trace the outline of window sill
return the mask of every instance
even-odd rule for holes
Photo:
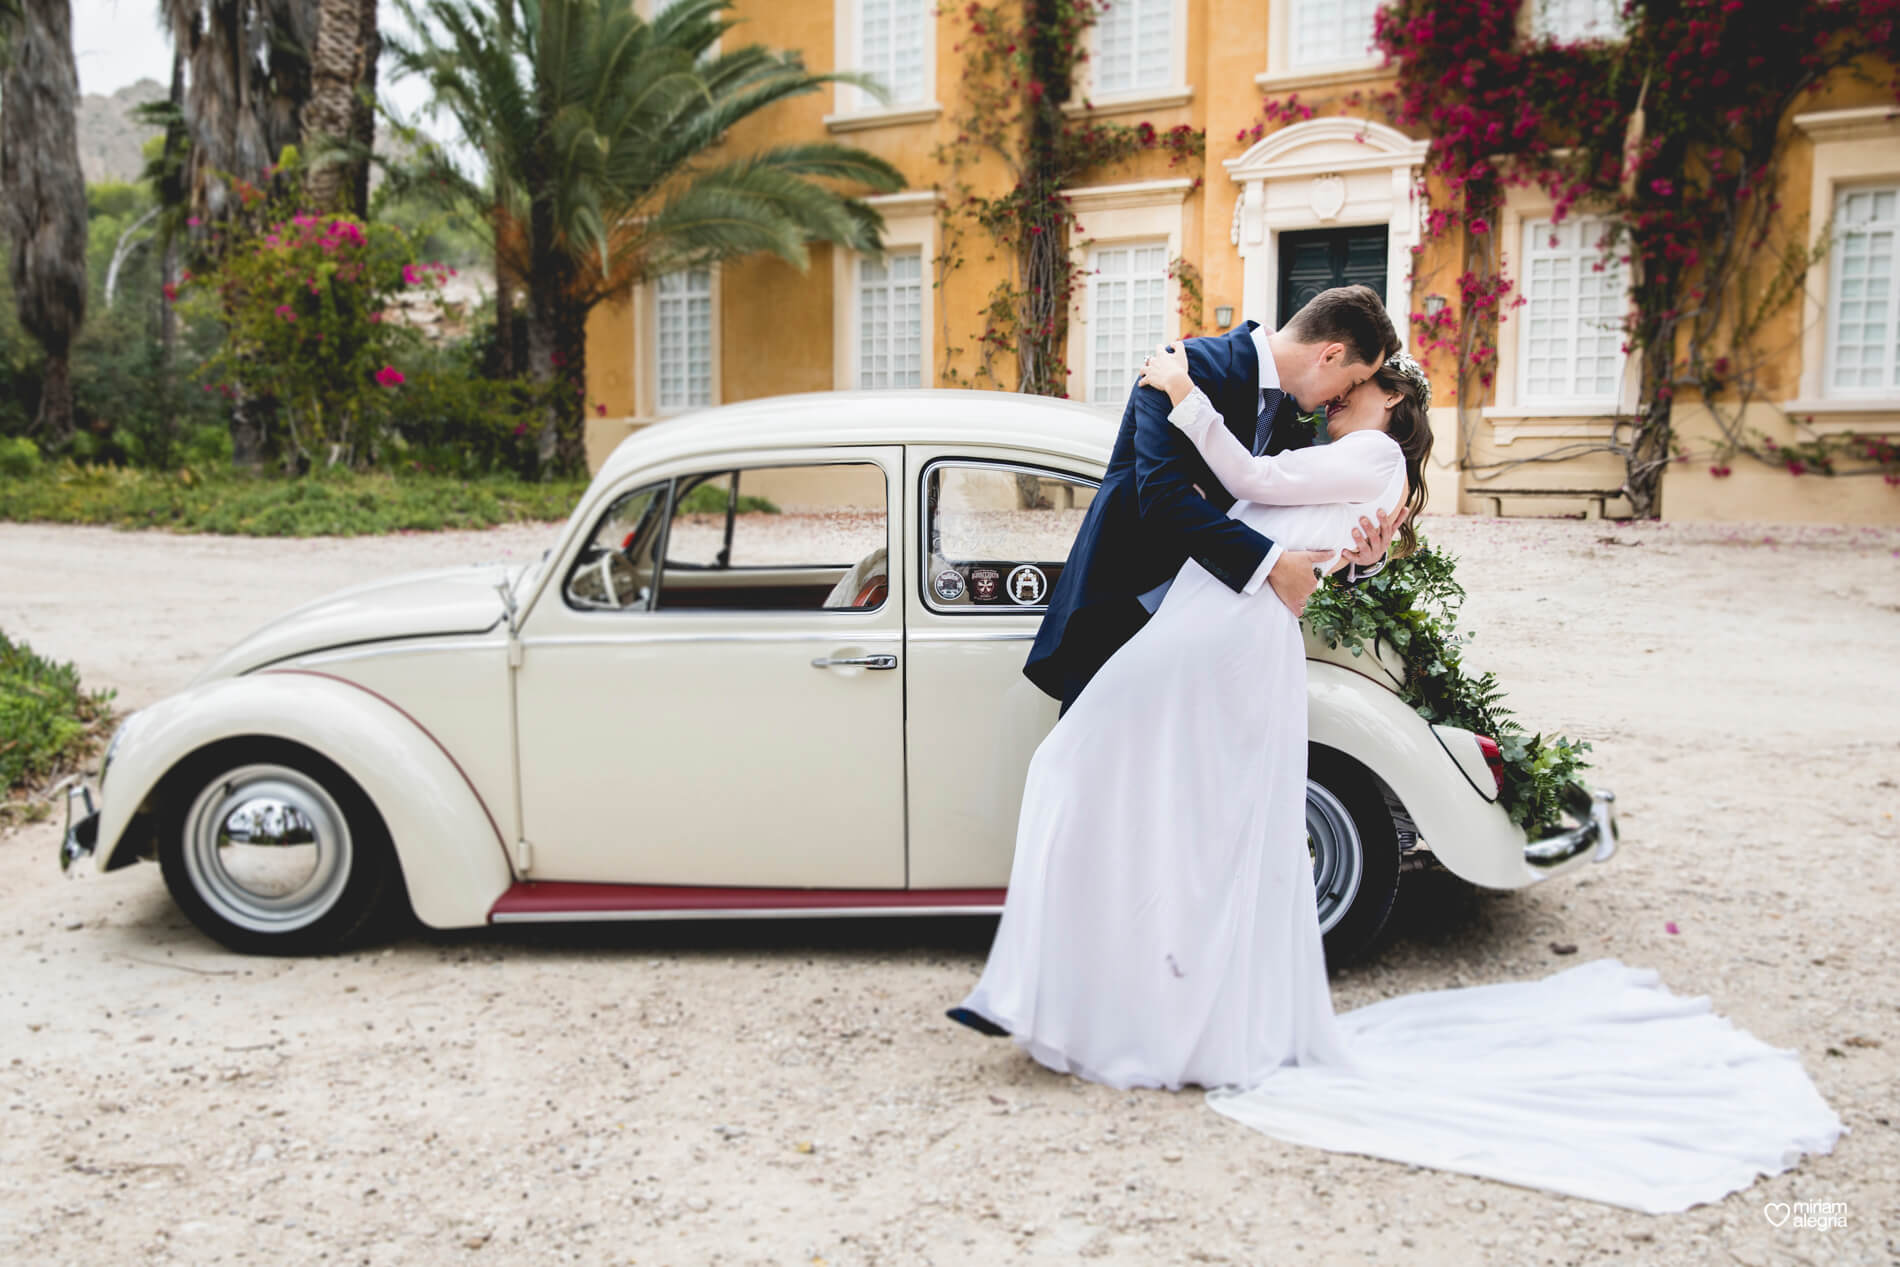
[[[940,103],[934,102],[924,105],[823,115],[823,123],[831,133],[847,132],[934,121],[944,109]]]
[[[1480,412],[1484,419],[1506,421],[1534,420],[1611,419],[1621,411],[1616,402],[1579,402],[1498,406],[1484,406]]]
[[[1362,62],[1307,68],[1292,68],[1268,71],[1254,75],[1254,81],[1263,90],[1275,93],[1292,90],[1325,87],[1358,82],[1372,78],[1396,73],[1396,69],[1385,66],[1381,60],[1370,60]]]
[[[1137,94],[1125,94],[1097,99],[1089,98],[1064,104],[1062,110],[1066,117],[1074,118],[1090,115],[1122,114],[1169,109],[1187,105],[1193,99],[1193,88],[1189,86],[1158,92],[1144,92]]]
[[[1900,431],[1900,399],[1887,398],[1800,400],[1780,402],[1778,407],[1792,417],[1812,424],[1814,431],[1824,434],[1853,432],[1867,430]]]

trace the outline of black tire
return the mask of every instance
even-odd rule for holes
[[[1307,803],[1308,842],[1315,869],[1315,895],[1320,915],[1326,961],[1331,967],[1366,958],[1381,945],[1399,888],[1400,853],[1396,826],[1376,780],[1362,765],[1335,750],[1313,744],[1309,748]]]
[[[367,795],[339,766],[307,747],[280,739],[251,737],[220,742],[195,754],[167,777],[158,812],[158,858],[167,887],[179,907],[201,931],[231,950],[246,954],[307,955],[331,953],[358,945],[386,927],[406,902],[406,891],[385,825]],[[305,858],[310,858],[309,877],[296,879]]]

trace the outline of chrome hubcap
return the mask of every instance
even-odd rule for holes
[[[184,823],[184,865],[196,891],[223,919],[255,932],[287,932],[306,927],[334,907],[350,875],[352,844],[345,816],[328,792],[305,773],[273,763],[235,768],[202,790],[191,806]]]
[[[1363,870],[1363,852],[1360,838],[1352,819],[1341,801],[1323,786],[1310,780],[1307,784],[1306,819],[1309,854],[1313,868],[1320,930],[1324,933],[1331,930],[1350,907],[1360,886]]]

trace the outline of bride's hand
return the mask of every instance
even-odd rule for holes
[[[1165,342],[1157,345],[1156,352],[1144,359],[1138,385],[1154,387],[1168,395],[1172,405],[1178,405],[1187,397],[1194,385],[1189,374],[1184,342],[1178,340],[1171,344]]]

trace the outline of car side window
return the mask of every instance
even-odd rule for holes
[[[1059,472],[1010,464],[955,460],[933,462],[923,474],[925,537],[921,578],[926,605],[946,612],[1043,611],[1098,487],[1096,481]]]
[[[568,574],[563,591],[570,606],[592,610],[650,610],[653,593],[654,563],[664,526],[669,482],[663,481],[623,494],[611,503]]]
[[[888,480],[879,463],[860,461],[747,467],[682,476],[674,482],[674,501],[666,534],[656,610],[722,609],[748,611],[866,611],[880,609],[888,598]]]

